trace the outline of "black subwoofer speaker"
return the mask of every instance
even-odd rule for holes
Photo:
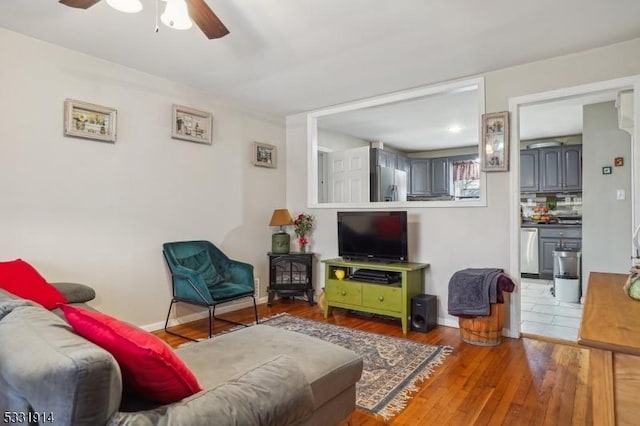
[[[437,299],[435,295],[420,294],[422,295],[414,296],[411,300],[411,331],[427,332],[436,327],[437,323]]]

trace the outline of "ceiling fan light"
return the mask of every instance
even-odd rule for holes
[[[186,30],[191,28],[193,24],[189,16],[187,6],[185,0],[167,0],[167,4],[163,13],[160,18],[164,24],[171,28],[179,30]]]
[[[136,13],[141,11],[143,7],[140,0],[106,0],[107,4],[113,8],[119,11],[127,13]]]

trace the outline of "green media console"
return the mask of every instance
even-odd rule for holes
[[[382,263],[378,262],[352,261],[337,259],[321,260],[325,265],[325,301],[324,314],[326,319],[331,312],[331,308],[336,307],[383,315],[401,319],[403,333],[407,334],[411,305],[411,298],[422,293],[425,280],[425,269],[430,265],[422,263],[402,262]],[[391,284],[382,284],[353,278],[354,273],[361,269],[393,273],[399,273],[400,277],[399,281]],[[336,276],[336,270],[341,270],[345,272],[344,278],[340,281]]]

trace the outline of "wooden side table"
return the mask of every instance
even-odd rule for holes
[[[268,306],[271,306],[275,295],[285,296],[306,295],[308,301],[310,305],[314,306],[313,265],[314,253],[308,253],[292,252],[288,254],[277,254],[268,252],[269,262],[269,276],[268,299]]]
[[[593,425],[638,425],[638,396],[640,392],[640,311],[640,302],[633,300],[626,295],[622,288],[628,274],[591,272],[582,316],[578,344],[590,347],[590,371],[592,392]]]

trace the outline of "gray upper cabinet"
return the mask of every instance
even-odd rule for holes
[[[443,158],[433,158],[431,161],[431,195],[449,195],[449,183],[450,179],[449,172],[449,157]]]
[[[416,195],[431,196],[448,195],[450,187],[450,160],[447,156],[443,158],[414,158],[410,159],[410,195]]]
[[[431,159],[421,159],[410,159],[410,194],[415,195],[430,195],[431,187],[430,179],[431,171]]]
[[[562,147],[553,147],[551,148],[542,148],[539,153],[540,169],[540,192],[555,192],[562,191]]]
[[[582,191],[582,145],[575,145],[573,146],[564,146],[562,151],[563,167],[563,183],[565,191]]]
[[[564,192],[569,191],[578,192],[582,190],[582,145],[566,145],[561,146],[527,150],[522,150],[520,154],[521,166],[520,186],[522,192]]]
[[[399,155],[397,155],[397,160],[396,165],[396,169],[404,171],[408,173],[410,172],[410,162],[409,158]]]
[[[539,151],[535,148],[530,150],[524,150],[520,151],[520,188],[521,192],[538,192],[539,188]]]
[[[375,159],[375,164],[379,166],[385,167],[396,168],[396,162],[397,156],[395,153],[376,148],[371,151],[373,151],[373,155]]]

